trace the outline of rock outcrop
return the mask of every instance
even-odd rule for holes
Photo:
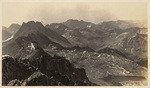
[[[25,86],[54,86],[58,85],[75,86],[86,86],[97,85],[95,84],[90,82],[87,77],[85,71],[85,69],[81,68],[76,68],[67,60],[63,57],[58,56],[54,55],[53,57],[48,54],[41,48],[37,46],[32,49],[31,48],[30,53],[23,53],[27,55],[19,54],[21,55],[15,58],[17,59],[14,59],[10,57],[4,57],[7,59],[3,59],[3,85],[13,85],[20,86],[18,85]],[[36,43],[32,45],[35,46]],[[22,52],[25,52],[26,48],[25,50]],[[21,53],[21,52],[22,51],[18,52]],[[12,67],[9,67],[10,66]]]
[[[2,64],[2,85],[7,85],[10,81],[15,79],[22,80],[28,77],[36,71],[37,70],[33,67],[29,65],[22,63],[21,63],[18,61],[10,57],[3,57]]]

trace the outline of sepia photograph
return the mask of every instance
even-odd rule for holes
[[[141,2],[136,1],[132,2],[123,0],[124,1],[103,1],[99,0],[93,1],[92,0],[88,1],[79,0],[75,1],[71,0],[64,0],[60,1],[48,0],[40,1],[42,0],[26,0],[28,1],[20,0],[2,0],[1,19],[1,49],[1,77],[1,86],[70,86],[109,86],[113,87],[118,86],[132,86],[147,87],[149,82],[148,71],[148,4],[148,0]]]

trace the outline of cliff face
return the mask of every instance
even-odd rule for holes
[[[2,69],[2,85],[7,85],[8,83],[9,82],[14,79],[22,80],[28,77],[33,73],[35,72],[33,71],[37,71],[31,66],[23,63],[21,63],[18,61],[10,57],[5,57],[4,59],[3,57],[2,64],[3,68]]]
[[[14,59],[10,57],[3,57],[3,78],[3,85],[13,85],[20,86],[18,85],[35,86],[48,86],[63,85],[69,86],[77,85],[75,86],[92,85],[96,85],[92,83],[88,80],[88,79],[85,72],[85,69],[81,68],[76,68],[67,60],[63,57],[61,57],[54,55],[54,57],[51,56],[45,52],[44,51],[43,49],[39,47],[35,47],[34,50],[32,50],[31,49],[30,54],[24,53],[28,55],[21,56],[23,57]]]
[[[53,77],[57,80],[64,84],[65,85],[90,85],[90,83],[87,77],[84,69],[82,68],[74,68],[74,66],[67,60],[63,57],[58,56],[54,55],[54,57],[51,56],[45,52],[40,48],[38,48],[33,51],[32,52],[28,57],[24,57],[24,59],[22,60],[24,63],[28,63],[39,69],[41,72],[45,74],[49,77]]]
[[[33,73],[31,76],[26,79],[21,81],[16,79],[9,82],[8,85],[9,86],[43,86],[54,85],[52,86],[57,85],[63,85],[61,83],[56,81],[52,78],[47,77],[46,75],[42,73],[37,71],[38,72]]]

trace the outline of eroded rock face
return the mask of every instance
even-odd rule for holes
[[[111,55],[120,56],[124,57],[124,58],[128,57],[123,53],[121,52],[116,49],[112,49],[107,47],[106,48],[99,50],[98,53],[106,53]]]
[[[16,79],[9,82],[8,85],[9,86],[50,86],[59,85],[63,85],[61,83],[56,81],[52,78],[47,77],[46,75],[42,73],[37,71],[38,72],[33,73],[30,77],[26,79],[21,81]]]
[[[90,83],[87,77],[84,69],[82,68],[74,68],[74,66],[67,60],[63,57],[58,56],[54,55],[54,57],[51,56],[45,52],[40,48],[38,48],[29,55],[27,56],[29,57],[24,57],[24,59],[22,61],[25,63],[31,64],[35,67],[39,69],[40,71],[46,75],[51,78],[51,77],[55,79],[56,81],[60,82],[64,85],[90,85],[93,83]]]
[[[2,85],[7,85],[10,81],[15,79],[22,80],[28,77],[33,73],[35,72],[35,69],[32,67],[26,64],[21,63],[14,59],[10,57],[3,57],[2,64]]]
[[[6,85],[9,86],[21,86],[21,81],[20,81],[16,79],[12,80]]]
[[[36,72],[34,73],[28,78],[23,81],[22,85],[25,86],[50,86],[59,85],[59,83],[55,80],[52,78],[50,78],[44,74],[40,72]]]
[[[96,85],[92,83],[88,80],[88,79],[85,72],[85,69],[81,68],[76,68],[67,60],[63,57],[58,56],[54,55],[53,57],[46,53],[42,48],[38,47],[33,50],[32,50],[30,54],[29,53],[23,57],[14,59],[10,57],[5,57],[5,59],[3,59],[3,85],[16,86],[55,86],[60,85],[73,86],[85,86]]]

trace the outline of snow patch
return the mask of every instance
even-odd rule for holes
[[[112,54],[112,59],[114,59],[114,56]]]
[[[116,37],[117,38],[123,37],[127,35],[128,33],[129,32],[124,32],[126,33],[123,33]]]
[[[10,55],[2,55],[2,57],[8,57]]]
[[[35,50],[35,47],[33,43],[32,43],[27,47],[30,48],[31,50]]]
[[[82,53],[85,54],[87,52],[85,51]]]
[[[131,48],[131,53],[133,53],[134,48]]]
[[[35,50],[35,47],[33,43],[31,43],[31,50]]]
[[[89,28],[91,28],[92,25],[90,24],[86,26]]]
[[[101,54],[97,56],[97,57],[101,57]]]
[[[6,42],[10,40],[15,36],[13,34],[11,37],[3,41],[4,42]]]

